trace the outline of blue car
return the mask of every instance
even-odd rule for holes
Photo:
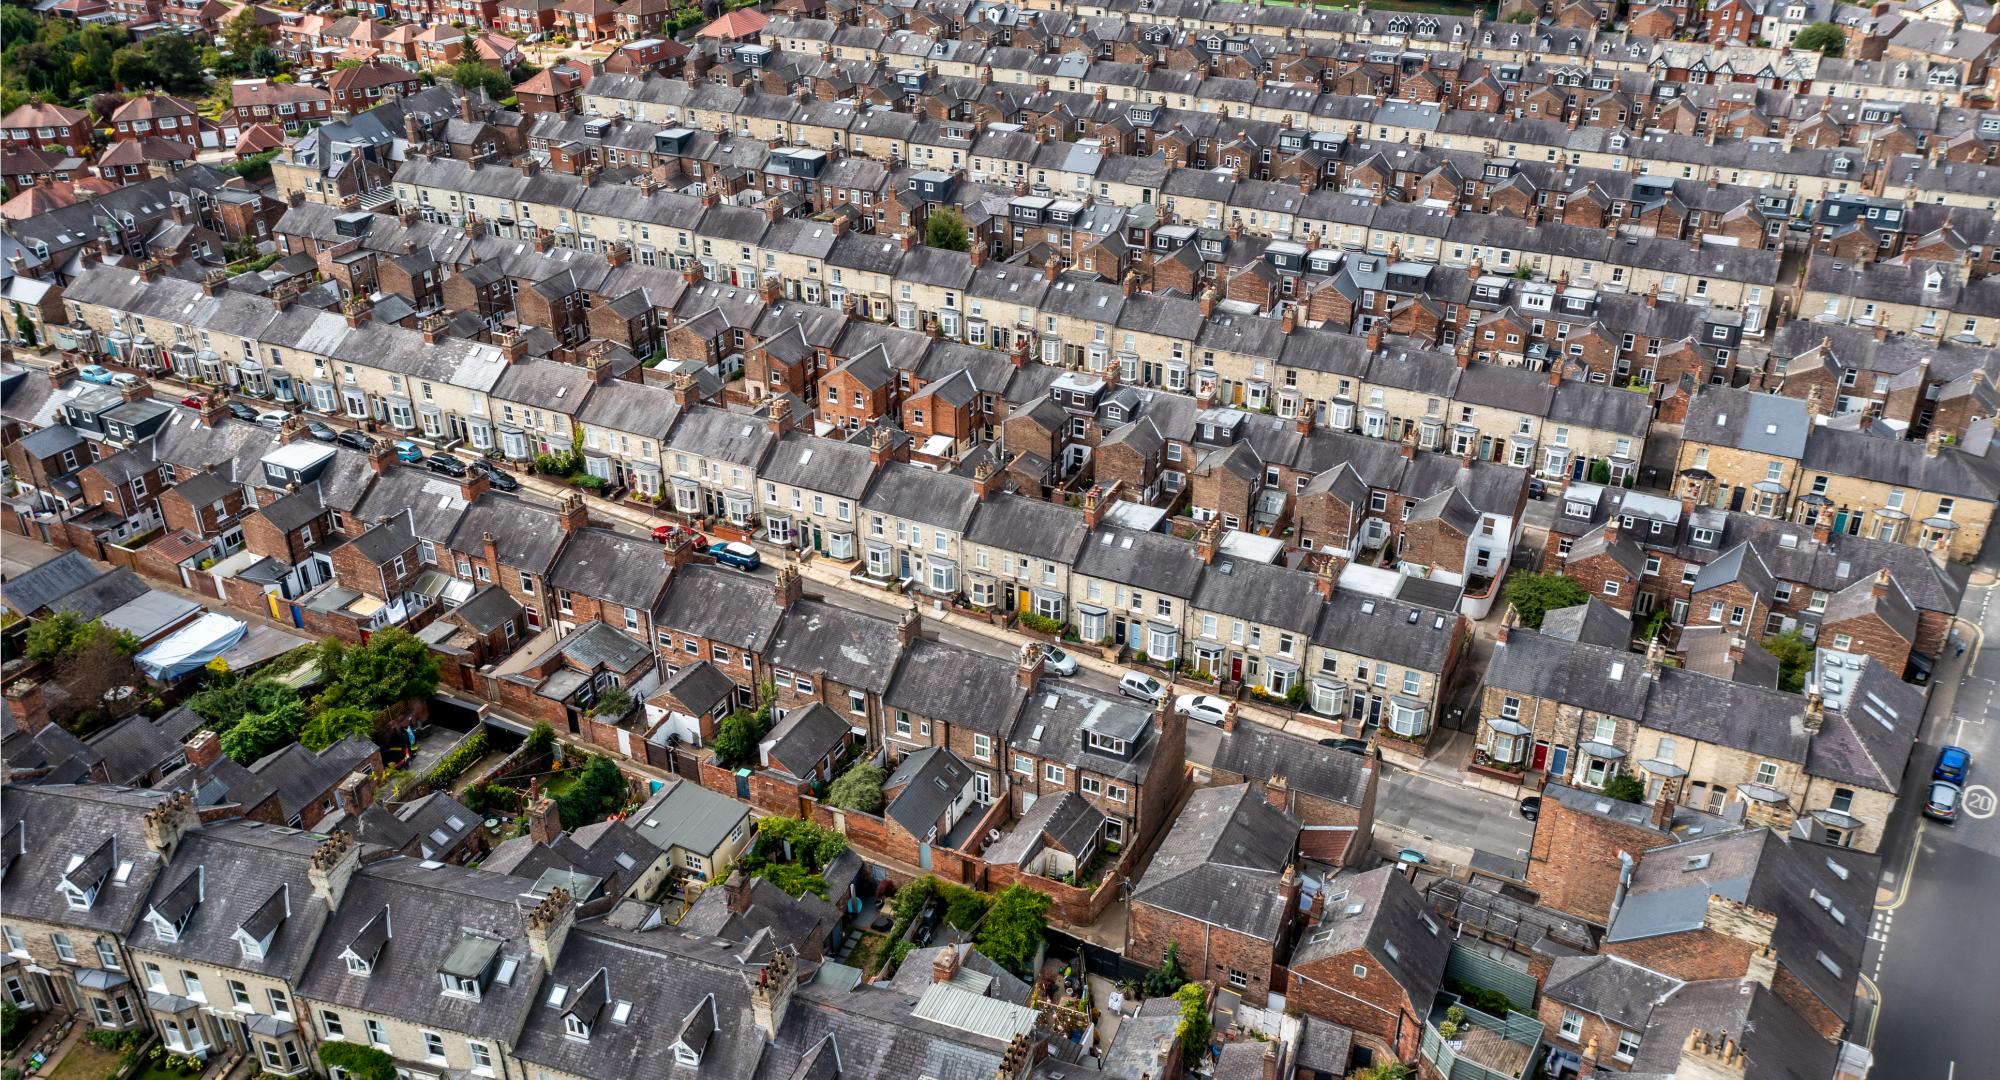
[[[424,456],[420,448],[413,442],[409,440],[397,440],[394,444],[395,453],[398,459],[406,463],[416,464],[423,461]]]
[[[81,367],[78,372],[78,377],[84,381],[102,385],[109,385],[113,383],[115,377],[113,373],[102,366],[93,364]]]
[[[1969,752],[1959,746],[1946,746],[1941,750],[1933,772],[1933,779],[1963,785],[1968,775],[1971,758]]]
[[[760,553],[752,546],[738,541],[725,544],[711,546],[709,551],[718,563],[734,567],[744,571],[755,571],[761,564]]]

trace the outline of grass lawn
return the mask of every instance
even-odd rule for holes
[[[875,974],[884,964],[889,940],[885,934],[869,933],[864,935],[861,941],[855,946],[846,962],[864,971],[864,978],[873,978]]]
[[[196,1074],[166,1068],[157,1063],[149,1063],[145,1069],[135,1074],[132,1080],[188,1080]]]
[[[46,1076],[51,1080],[104,1080],[116,1072],[121,1054],[115,1052],[103,1050],[80,1038]]]

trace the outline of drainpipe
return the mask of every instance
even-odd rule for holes
[[[1621,866],[1618,884],[1607,917],[1606,923],[1607,931],[1613,923],[1626,898],[1635,864],[1633,856],[1628,852],[1621,850],[1618,854]]]

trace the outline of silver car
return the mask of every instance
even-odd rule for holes
[[[1062,676],[1074,675],[1078,668],[1077,661],[1055,645],[1044,645],[1042,649],[1042,670],[1047,673]]]
[[[1179,715],[1216,726],[1221,726],[1226,718],[1230,703],[1226,700],[1212,695],[1196,694],[1184,694],[1175,699],[1175,710]]]
[[[1120,677],[1119,688],[1121,693],[1155,705],[1165,698],[1168,692],[1166,686],[1151,676],[1138,672],[1128,670]]]

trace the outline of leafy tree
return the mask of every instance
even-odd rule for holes
[[[1779,689],[1797,694],[1802,691],[1806,675],[1813,669],[1816,647],[1796,629],[1766,636],[1761,644],[1780,661]]]
[[[275,77],[283,71],[284,61],[272,47],[267,46],[259,48],[252,53],[245,68],[252,76]]]
[[[554,747],[556,740],[555,732],[550,724],[543,722],[536,724],[526,739],[525,748],[528,755],[534,757],[548,754]]]
[[[1013,971],[1026,971],[1033,960],[1047,927],[1047,915],[1053,900],[1046,894],[1017,883],[1003,890],[994,898],[977,938],[977,948],[989,958]]]
[[[1176,1031],[1184,1064],[1191,1067],[1201,1064],[1208,1053],[1212,1031],[1212,1021],[1209,1014],[1205,990],[1200,984],[1189,982],[1180,987],[1172,996],[1180,1005],[1181,1019]]]
[[[35,40],[41,32],[41,23],[27,7],[8,4],[0,7],[0,41],[10,43]]]
[[[1413,1074],[1409,1065],[1394,1061],[1376,1064],[1360,1070],[1351,1075],[1350,1080],[1412,1080]]]
[[[1639,778],[1628,773],[1620,772],[1606,781],[1603,790],[1608,797],[1630,803],[1639,803],[1645,800],[1645,785]]]
[[[513,95],[513,84],[505,72],[476,59],[469,59],[459,62],[450,69],[450,76],[453,82],[463,89],[472,90],[483,87],[491,98],[497,100]]]
[[[591,710],[593,715],[614,719],[620,719],[630,712],[634,704],[632,697],[624,688],[615,685],[599,694]]]
[[[271,45],[272,39],[270,28],[260,23],[257,17],[258,12],[254,5],[246,5],[224,24],[223,45],[239,63],[245,62],[260,49]]]
[[[21,1033],[20,1024],[23,1015],[21,1011],[10,999],[0,999],[0,1046],[10,1052],[15,1048],[16,1040]],[[17,9],[9,7],[4,10],[12,11]]]
[[[557,799],[557,806],[565,829],[573,829],[602,820],[626,802],[629,790],[625,776],[614,761],[602,755],[592,755],[575,785]]]
[[[185,704],[206,722],[206,726],[219,732],[227,731],[249,714],[270,712],[287,703],[299,701],[299,695],[292,687],[273,679],[235,679],[224,676],[212,685],[191,696]]]
[[[1179,959],[1177,942],[1168,942],[1161,966],[1147,975],[1142,987],[1144,995],[1149,998],[1170,996],[1179,986],[1187,981]]]
[[[223,752],[240,764],[247,765],[296,740],[306,717],[303,702],[293,699],[268,712],[245,714],[234,726],[220,735],[220,744]]]
[[[55,676],[56,683],[64,692],[64,699],[50,707],[51,719],[74,733],[83,734],[104,722],[122,719],[136,711],[143,700],[138,691],[145,683],[131,657],[112,633],[107,631],[86,638],[80,646],[66,655]]]
[[[1609,461],[1603,459],[1595,459],[1590,466],[1590,482],[1596,484],[1606,484],[1610,482],[1611,477]]]
[[[778,816],[764,818],[758,823],[754,857],[767,860],[786,859],[800,862],[817,869],[822,869],[847,850],[847,839],[843,834],[802,819]]]
[[[1817,22],[1801,30],[1792,41],[1792,45],[1799,50],[1819,52],[1828,58],[1837,58],[1841,56],[1845,46],[1846,34],[1842,28],[1830,22]]]
[[[84,620],[74,611],[64,610],[49,616],[31,626],[26,635],[25,649],[28,659],[56,661],[70,658],[99,641],[106,641],[128,656],[139,652],[140,642],[132,634],[106,626],[100,619]]]
[[[886,778],[883,769],[869,761],[863,760],[856,763],[832,783],[827,792],[826,801],[828,805],[844,809],[873,813],[879,812],[884,804],[882,788]]]
[[[1504,590],[1504,600],[1517,611],[1522,626],[1538,630],[1545,614],[1550,611],[1586,602],[1589,598],[1582,586],[1564,575],[1523,573],[1510,576]]]
[[[135,49],[126,49],[119,52],[115,57],[112,68],[112,77],[115,85],[128,90],[138,90],[157,85],[159,81],[159,73],[152,61],[145,53]]]
[[[316,659],[327,682],[314,703],[316,711],[345,706],[379,711],[405,700],[428,698],[435,693],[438,682],[438,663],[426,644],[398,627],[389,627],[375,633],[366,644],[351,649],[332,637],[321,643]]]
[[[718,726],[716,735],[712,742],[718,760],[726,767],[740,767],[756,759],[757,746],[765,732],[765,727],[755,714],[740,710],[723,719]]]
[[[1527,11],[1517,11],[1508,15],[1502,22],[1514,24],[1532,24],[1536,19],[1534,13]]]
[[[126,100],[126,96],[113,90],[93,95],[89,102],[89,110],[95,117],[99,124],[108,124],[112,115]]]
[[[939,207],[930,212],[926,222],[924,241],[926,246],[957,251],[969,251],[969,235],[964,219],[955,208]]]
[[[299,729],[298,741],[308,749],[318,753],[351,735],[375,741],[378,714],[365,709],[348,706],[338,706],[318,712]]]
[[[388,1053],[362,1043],[343,1041],[329,1041],[321,1044],[319,1051],[323,1063],[329,1070],[336,1069],[352,1080],[396,1080],[397,1072],[393,1059]]]

